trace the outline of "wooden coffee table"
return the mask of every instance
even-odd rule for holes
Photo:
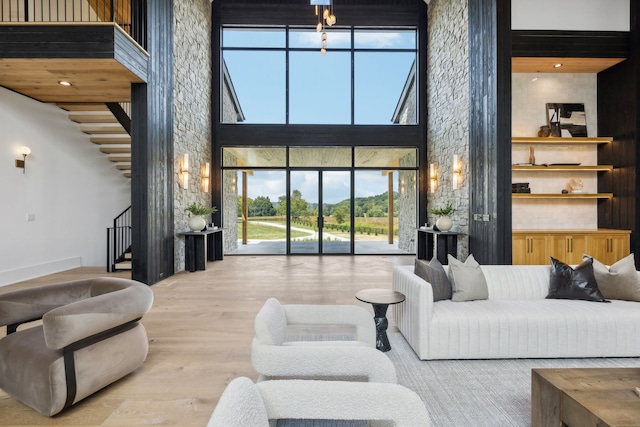
[[[593,426],[606,427],[623,426],[627,427],[640,425],[640,398],[635,392],[635,388],[640,386],[640,368],[571,368],[567,369],[532,369],[532,388],[531,412],[532,427],[558,427],[567,426],[572,427]]]

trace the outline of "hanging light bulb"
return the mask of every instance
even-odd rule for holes
[[[323,10],[323,18],[326,20],[329,16],[329,9],[325,8]]]
[[[321,51],[322,56],[325,56],[326,52],[326,49],[325,48],[321,48],[320,53]]]
[[[318,32],[322,31],[323,26],[321,22],[318,22],[316,27],[316,31]]]
[[[335,15],[331,14],[327,17],[327,25],[332,26],[336,23],[336,19]]]

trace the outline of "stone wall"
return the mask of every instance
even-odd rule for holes
[[[437,173],[437,188],[434,194],[428,194],[428,208],[440,208],[450,201],[456,210],[453,218],[454,226],[452,230],[467,234],[469,221],[469,84],[468,7],[467,0],[430,0],[428,10],[428,63],[427,76],[428,96],[427,151],[427,165],[434,163]],[[458,155],[462,165],[461,183],[456,191],[452,187],[454,155]],[[465,259],[468,253],[468,237],[458,239],[458,258]],[[429,214],[429,224],[433,224],[437,218]]]
[[[184,239],[177,234],[188,230],[187,223],[190,215],[184,208],[195,202],[210,206],[211,200],[211,191],[202,187],[202,169],[208,161],[212,166],[211,141],[212,136],[211,117],[211,0],[191,0],[189,1],[174,1],[174,113],[174,150],[175,172],[174,182],[175,252],[174,260],[176,272],[184,270]],[[182,162],[182,155],[189,153],[189,184],[187,189],[180,187],[180,173]]]

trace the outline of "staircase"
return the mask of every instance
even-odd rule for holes
[[[113,220],[113,227],[107,228],[107,272],[112,272],[132,269],[131,236],[131,206],[126,209]]]
[[[129,116],[128,109],[130,104],[120,104],[122,113],[128,116],[124,118],[125,125],[122,124],[107,105],[102,103],[58,103],[57,106],[68,112],[68,118],[80,125],[80,130],[90,136],[90,141],[99,146],[100,152],[104,153],[109,161],[115,163],[115,167],[127,178],[131,178],[131,138],[126,127],[126,121]]]

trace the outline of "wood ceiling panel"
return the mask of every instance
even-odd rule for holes
[[[132,73],[116,60],[111,58],[103,59],[66,59],[46,58],[40,59],[2,58],[0,62],[0,85],[43,102],[129,102],[131,97],[131,83],[142,83],[142,80]],[[58,85],[59,81],[68,81],[73,84],[69,87]]]
[[[512,60],[512,72],[517,73],[597,73],[613,66],[625,60],[626,58],[565,58],[555,57],[514,57]],[[559,68],[555,68],[554,65],[560,63],[564,65]]]

